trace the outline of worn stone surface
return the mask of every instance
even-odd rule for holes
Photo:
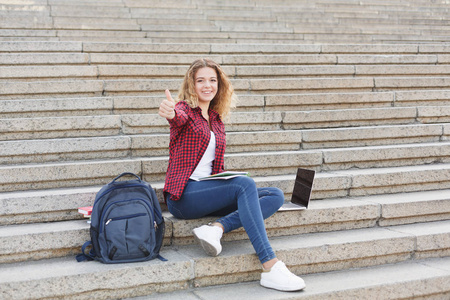
[[[421,226],[421,224],[406,225],[402,225],[394,227],[392,229],[399,232],[415,235],[417,238],[416,255],[419,259],[431,257],[448,257],[450,254],[450,234],[449,236],[450,221],[446,220],[445,221],[431,222],[426,226]]]
[[[419,107],[418,110],[418,120],[423,123],[431,123],[438,122],[436,123],[449,122],[450,120],[450,107],[446,106],[432,106],[428,107]]]
[[[118,54],[116,53],[90,53],[89,55],[91,63],[98,64],[117,64],[115,65],[123,64],[153,64],[164,65],[168,64],[183,65],[187,66],[200,56],[206,56],[199,54],[183,54],[175,55],[160,53],[155,54],[149,53],[131,53],[127,52]],[[218,55],[206,55],[218,63],[222,63],[223,56]]]
[[[114,66],[110,66],[106,65],[104,66],[99,66],[98,73],[99,71],[99,76],[103,78],[108,77],[124,77],[122,76],[131,77],[159,77],[157,78],[166,77],[170,77],[174,76],[179,77],[185,76],[184,75],[188,66],[183,65],[181,66]]]
[[[143,114],[130,114],[122,116],[122,120],[123,132],[127,134],[134,134],[157,133],[169,133],[170,129],[168,122],[163,118],[156,114],[151,114],[147,115]]]
[[[211,53],[250,53],[254,52],[265,53],[306,53],[312,54],[310,53],[318,54],[321,49],[321,45],[259,45],[255,45],[249,44],[245,45],[221,44],[211,44]]]
[[[90,136],[113,135],[118,133],[121,127],[120,121],[120,116],[81,116],[79,117],[63,117],[33,118],[21,119],[17,118],[11,119],[4,119],[0,124],[0,131],[2,135],[1,139],[5,140],[20,139],[54,138],[81,136]]]
[[[131,146],[132,156],[136,157],[137,156],[144,156],[148,157],[157,156],[169,156],[169,134],[153,134],[151,135],[136,135],[130,136],[131,140]]]
[[[83,49],[85,52],[104,53],[106,52],[119,53],[123,52],[130,53],[187,53],[208,54],[210,51],[210,46],[207,44],[198,45],[174,44],[164,44],[142,43],[105,43],[87,42],[83,44]]]
[[[93,66],[41,66],[37,67],[33,66],[18,66],[20,67],[12,66],[6,67],[0,67],[0,80],[13,79],[19,79],[54,78],[96,78],[98,74],[97,67]]]
[[[329,89],[369,89],[373,88],[373,80],[369,78],[356,78],[352,79],[342,78],[300,78],[294,79],[288,78],[290,79],[280,79],[276,80],[272,79],[251,79],[250,82],[252,90],[262,90],[260,91],[269,90],[316,90],[325,91]]]
[[[23,163],[43,163],[49,161],[86,160],[87,159],[101,159],[127,157],[131,149],[131,141],[129,137],[97,137],[95,138],[59,139],[53,139],[49,141],[43,140],[19,141],[0,141],[0,161],[2,164]]]
[[[172,80],[168,79],[164,80],[160,79],[156,80],[109,80],[105,81],[105,92],[109,93],[128,92],[140,92],[138,93],[147,92],[153,92],[157,91],[160,93],[166,89],[173,90],[177,90],[181,83],[180,79],[176,80]]]
[[[8,226],[0,229],[0,239],[2,242],[2,246],[0,250],[0,259],[2,263],[14,261],[14,256],[24,252],[27,260],[32,260],[38,258],[49,257],[59,249],[63,249],[70,253],[67,249],[79,250],[80,244],[89,239],[88,224],[84,221],[77,221],[61,222],[56,226],[52,226],[52,223],[46,223],[27,225]],[[47,256],[42,252],[48,252]]]
[[[237,106],[232,111],[232,112],[239,111],[254,111],[252,112],[262,111],[266,109],[265,97],[264,96],[252,95],[239,95],[238,98]]]
[[[438,62],[438,56],[433,54],[429,55],[416,55],[408,54],[400,55],[396,54],[388,55],[368,55],[360,54],[362,55],[348,54],[343,54],[341,55],[337,55],[337,60],[339,64],[388,64],[434,64]]]
[[[424,91],[417,90],[413,91],[399,91],[395,92],[395,106],[400,106],[421,105],[432,105],[430,106],[439,105],[446,105],[446,104],[450,98],[450,92],[447,90],[436,90],[428,91],[430,90]]]
[[[103,90],[103,82],[94,80],[78,80],[76,81],[44,81],[22,82],[5,82],[0,88],[1,98],[6,99],[10,98],[15,95],[23,95],[20,97],[28,96],[32,94],[69,95],[84,94],[99,95]]]
[[[447,219],[450,213],[450,195],[448,190],[439,190],[435,191],[429,191],[410,193],[398,194],[378,195],[359,198],[362,201],[367,201],[371,203],[378,203],[381,207],[381,216],[377,223],[381,226],[386,226],[402,224],[415,223],[426,221],[444,220]]]
[[[450,82],[450,78],[446,77],[418,77],[420,78],[414,77],[409,78],[393,77],[383,77],[381,78],[374,78],[375,89],[378,91],[382,91],[387,90],[401,88],[443,88],[448,86]]]
[[[124,172],[140,173],[141,165],[139,160],[113,160],[105,162],[100,161],[69,163],[51,163],[43,165],[8,166],[0,168],[0,188],[1,192],[22,190],[69,187],[106,184],[110,179]]]
[[[230,121],[225,124],[227,132],[242,131],[264,131],[268,130],[272,131],[281,129],[282,116],[282,112],[266,112],[262,113],[254,112],[241,112],[237,113],[233,113],[230,117]]]
[[[56,99],[31,99],[9,100],[4,100],[0,101],[0,116],[5,119],[10,118],[25,118],[48,117],[66,116],[93,115],[107,115],[112,114],[113,108],[113,99],[106,97],[93,97],[89,98],[85,97],[80,97],[78,98]]]
[[[42,223],[10,226],[0,228],[0,239],[2,243],[0,250],[0,263],[9,263],[21,261],[28,261],[75,255],[80,253],[81,246],[85,241],[90,240],[89,229],[89,225],[84,218],[83,220],[61,222],[55,223]],[[172,242],[172,227],[170,219],[166,218],[166,223],[164,241],[164,246],[169,246]]]
[[[373,65],[369,66],[363,65],[365,66],[356,66],[355,74],[363,76],[370,75],[407,75],[411,74],[420,75],[448,75],[449,71],[445,65],[431,65],[433,66],[425,65],[412,65],[408,66],[402,65],[391,65],[387,66],[379,65]]]
[[[290,111],[295,110],[318,110],[334,108],[345,108],[368,107],[391,107],[394,100],[393,93],[386,92],[384,93],[376,93],[368,92],[366,93],[328,93],[306,94],[290,94],[286,95],[282,94],[276,95],[269,95],[265,96],[267,109],[272,110]]]
[[[320,152],[312,151],[289,151],[283,152],[277,151],[279,152],[269,153],[268,152],[243,154],[244,153],[226,155],[227,169],[232,170],[248,170],[252,176],[265,176],[285,174],[287,172],[286,168],[294,170],[290,173],[295,174],[298,167],[313,168],[318,167],[322,161],[322,155]]]
[[[322,299],[381,298],[402,298],[422,296],[426,298],[440,293],[444,297],[449,294],[448,287],[449,276],[448,271],[449,259],[437,259],[414,262],[410,262],[360,269],[320,274],[303,275],[307,287],[304,291],[295,293],[286,293],[261,288],[258,282],[238,284],[173,293],[162,299],[169,300],[192,296],[207,300],[218,299],[274,299],[278,300],[303,299],[317,300]],[[152,296],[145,299],[159,299]]]
[[[0,53],[0,65],[26,65],[43,64],[47,65],[68,64],[87,64],[89,60],[89,55],[86,53],[41,53],[37,54],[33,53],[16,53],[12,54],[8,53]]]
[[[294,77],[301,76],[312,76],[327,75],[331,76],[346,75],[353,75],[355,71],[353,66],[288,66],[281,66],[274,69],[272,66],[267,67],[261,66],[256,67],[252,66],[238,66],[236,69],[236,76],[263,76],[267,77],[280,76],[290,76]]]
[[[2,209],[1,213],[2,221],[1,225],[6,225],[8,220],[7,217],[11,216],[16,219],[9,220],[11,224],[20,223],[27,223],[39,221],[55,221],[59,218],[52,219],[51,217],[57,217],[50,214],[53,212],[61,212],[59,219],[62,219],[64,215],[72,219],[79,215],[75,211],[75,207],[87,206],[93,204],[96,193],[100,190],[101,186],[95,186],[87,188],[63,189],[36,191],[31,191],[16,193],[2,193],[0,196]],[[48,219],[43,218],[46,214],[50,217]],[[38,214],[41,212],[45,214],[44,216]],[[34,215],[38,215],[38,218],[33,218]]]
[[[39,41],[27,42],[18,42],[14,41],[8,42],[0,42],[0,52],[81,52],[82,48],[82,42],[75,42],[71,41],[65,42],[43,42]]]
[[[445,44],[434,44],[428,45],[424,44],[419,46],[419,52],[422,53],[450,53],[450,46]]]
[[[373,109],[361,109],[355,110],[351,109],[339,110],[308,111],[286,112],[284,115],[283,120],[284,128],[289,129],[345,127],[378,124],[376,125],[395,124],[405,124],[414,123],[416,116],[416,108],[375,108]]]
[[[299,150],[302,139],[302,131],[288,131],[268,131],[246,132],[233,132],[227,134],[227,153],[237,153],[247,151],[255,152],[266,151]]]
[[[344,265],[358,267],[384,263],[402,261],[409,257],[409,252],[414,249],[414,238],[408,235],[386,230],[374,229],[359,229],[347,233],[341,232],[309,234],[296,237],[292,236],[272,239],[271,243],[279,257],[298,274],[322,272],[331,270],[338,265]],[[233,242],[223,249],[222,255],[214,258],[208,257],[203,257],[196,247],[192,246],[186,248],[187,255],[194,257],[196,269],[196,284],[200,286],[211,285],[211,279],[223,283],[233,283],[231,277],[223,278],[223,274],[234,274],[236,279],[248,281],[258,277],[260,270],[250,242]],[[352,262],[347,261],[352,256]],[[327,241],[324,247],[323,240]],[[333,261],[333,264],[325,263]],[[243,273],[247,279],[243,279]],[[236,251],[239,246],[239,252]]]
[[[291,54],[275,54],[253,55],[224,55],[222,59],[222,64],[235,64],[242,65],[253,64],[257,65],[276,64],[310,64],[336,64],[336,56],[331,54],[332,55],[310,54],[299,54],[293,53]]]
[[[8,272],[0,272],[2,284],[1,289],[2,295],[10,299],[23,299],[53,297],[77,296],[88,299],[90,296],[82,294],[94,290],[94,295],[98,298],[104,299],[119,296],[123,293],[129,297],[149,294],[148,290],[144,294],[142,290],[145,285],[153,292],[165,292],[187,287],[187,283],[192,277],[192,263],[185,257],[174,251],[165,251],[164,256],[171,261],[168,264],[157,259],[150,262],[129,264],[126,268],[123,264],[111,265],[106,265],[96,262],[81,264],[72,258],[47,261],[44,265],[40,262],[25,266],[17,265],[13,267],[6,265],[0,266],[1,269],[8,268]],[[13,293],[16,289],[21,289],[21,293]],[[52,272],[42,272],[43,269],[47,270],[51,268]],[[30,283],[34,286],[31,290],[27,288]],[[105,276],[113,280],[104,281]],[[172,280],[177,277],[177,281]],[[164,264],[164,268],[160,267]]]
[[[365,44],[357,45],[359,44],[347,45],[335,45],[331,44],[329,45],[322,45],[322,53],[358,53],[362,54],[369,53],[377,54],[382,53],[390,54],[395,53],[416,54],[418,51],[418,45],[409,45],[405,44],[401,45],[371,44]]]
[[[439,54],[437,55],[438,59],[438,62],[441,63],[449,63],[450,61],[450,55],[446,54]]]
[[[449,124],[445,124],[443,127],[443,140],[449,140],[450,138],[450,126]]]
[[[372,126],[352,128],[321,129],[305,130],[302,131],[302,147],[305,149],[345,147],[380,145],[386,144],[390,145],[394,143],[397,144],[406,144],[418,142],[436,142],[442,139],[442,125],[434,125],[424,125]]]
[[[444,189],[450,187],[450,183],[448,181],[449,169],[448,165],[434,164],[436,165],[397,167],[399,168],[380,168],[361,170],[335,171],[336,173],[344,175],[345,174],[353,178],[352,187],[350,191],[350,195],[355,196],[385,193],[394,193],[424,190]]]
[[[55,24],[66,24],[68,25],[76,23],[89,24],[102,24],[104,25],[109,24],[107,25],[114,24],[131,25],[135,25],[137,24],[137,20],[133,19],[117,18],[101,18],[99,21],[99,18],[95,18],[79,17],[78,18],[70,16],[66,16],[60,17],[57,16],[53,18]],[[94,8],[96,7],[94,6],[90,6]]]
[[[449,144],[441,143],[424,144],[418,145],[405,145],[365,147],[356,147],[344,149],[331,149],[322,151],[324,159],[323,166],[324,169],[341,169],[357,168],[391,167],[395,166],[428,164],[442,162],[448,162],[448,158],[450,154]]]

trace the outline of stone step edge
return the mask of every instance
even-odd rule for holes
[[[0,248],[0,263],[6,263],[66,256],[79,253],[81,245],[90,238],[89,233],[89,225],[85,220],[82,220],[0,226],[0,240],[5,247]],[[308,211],[296,211],[278,212],[266,221],[266,228],[269,236],[280,236],[294,234],[374,227],[379,217],[380,208],[377,204],[363,201],[339,199],[339,201],[329,200],[312,202]],[[183,220],[175,218],[168,212],[164,212],[165,228],[164,246],[171,246],[188,245],[194,243],[192,229],[214,220],[214,218],[202,218],[194,220]],[[228,242],[247,238],[242,228],[224,235],[223,241]],[[346,217],[335,217],[341,215]]]
[[[160,253],[170,261],[166,262],[155,260],[150,262],[121,265],[106,265],[96,262],[79,263],[72,257],[0,266],[0,271],[9,270],[0,273],[0,290],[5,296],[20,289],[22,297],[29,297],[30,292],[36,297],[54,297],[83,293],[93,295],[101,284],[102,289],[112,289],[114,293],[120,294],[123,289],[130,289],[130,283],[135,286],[151,285],[159,288],[169,285],[174,289],[186,289],[189,284],[196,286],[205,286],[246,281],[257,280],[261,271],[260,265],[257,260],[249,240],[225,243],[221,256],[209,258],[198,245],[180,247],[173,249],[165,249]],[[307,274],[334,271],[357,267],[363,267],[433,257],[441,257],[448,256],[450,247],[443,237],[449,234],[449,221],[431,223],[396,226],[385,228],[358,229],[349,231],[308,234],[304,235],[272,238],[271,243],[279,258],[285,262],[295,274]],[[62,276],[66,279],[52,288],[47,283],[55,284]],[[123,276],[133,279],[127,281],[117,280]],[[96,281],[97,276],[110,279]],[[165,275],[161,275],[161,267],[165,269]],[[159,278],[151,275],[156,273],[160,274]]]
[[[370,43],[362,44],[290,44],[285,45],[281,44],[274,45],[270,44],[196,44],[174,43],[160,43],[106,42],[59,41],[21,41],[17,42],[11,41],[2,41],[0,44],[0,52],[69,52],[82,53],[80,52],[94,53],[98,52],[119,53],[192,53],[208,55],[210,54],[229,53],[309,53],[319,54],[332,53],[395,53],[410,54],[433,53],[450,53],[450,49],[446,43],[435,43],[423,44],[419,43],[411,44],[374,44]]]
[[[444,76],[449,75],[448,65],[438,65],[434,63],[428,64],[411,65],[401,64],[385,64],[381,65],[375,64],[360,65],[356,64],[341,65],[293,66],[281,66],[276,64],[256,67],[252,66],[237,66],[223,67],[225,73],[232,78],[243,78],[254,79],[271,77],[275,80],[282,79],[287,77],[300,79],[314,77],[326,77],[347,78],[351,76],[357,77],[366,76],[380,77],[387,76],[406,76],[410,77],[417,76]],[[169,65],[165,66],[155,65],[127,65],[123,66],[113,65],[94,65],[72,66],[52,65],[54,66],[0,66],[0,81],[36,81],[49,79],[53,80],[58,79],[65,80],[88,79],[106,80],[120,78],[128,79],[165,78],[172,78],[176,79],[183,78],[188,66],[184,65],[180,66]]]
[[[279,212],[265,221],[269,237],[348,230],[363,228],[381,227],[447,220],[450,215],[450,190],[428,192],[408,193],[397,195],[389,195],[385,197],[377,196],[312,201],[308,210]],[[0,226],[0,240],[3,246],[0,255],[0,264],[29,260],[36,260],[71,255],[79,253],[81,245],[89,238],[89,224],[84,220]],[[214,221],[218,217],[210,217],[193,220],[181,220],[173,217],[168,211],[163,214],[166,221],[165,246],[180,246],[194,243],[192,229]],[[248,239],[243,228],[227,234],[223,238],[223,242],[229,242]]]
[[[280,159],[289,159],[295,163],[295,157],[304,159],[304,164],[319,171],[345,170],[354,167],[378,168],[387,166],[383,161],[389,161],[389,166],[424,165],[422,164],[450,162],[444,158],[448,156],[450,141],[440,141],[407,143],[401,144],[362,145],[338,147],[315,148],[310,146],[306,149],[299,149],[301,144],[307,144],[307,141],[296,141],[286,141],[290,144],[297,145],[296,149],[287,149],[281,146],[277,149],[273,148],[263,150],[253,149],[251,143],[245,145],[249,152],[235,151],[225,154],[229,169],[237,169],[239,165],[249,171],[250,175],[259,176],[258,169],[282,167],[287,167],[286,162],[276,161],[276,156]],[[4,165],[0,169],[15,169],[26,168],[30,170],[41,168],[45,169],[48,163],[56,168],[77,164],[81,167],[89,162],[107,165],[110,160],[113,164],[118,159],[140,160],[147,165],[147,173],[153,173],[156,178],[160,178],[155,174],[165,174],[168,161],[168,144],[162,142],[158,148],[154,149],[133,144],[140,141],[123,135],[123,139],[111,138],[110,142],[114,146],[113,142],[118,141],[118,148],[111,147],[102,149],[101,145],[86,144],[78,149],[69,149],[70,143],[64,143],[62,148],[58,149],[58,143],[52,143],[47,141],[48,145],[53,146],[52,152],[40,151],[40,155],[44,156],[58,155],[57,159],[49,160],[20,161],[9,163],[5,161]],[[24,150],[20,143],[4,143],[0,141],[0,145],[7,146],[15,146],[17,156],[36,156],[37,149],[43,149],[43,143],[36,143],[37,147]],[[257,162],[246,164],[241,159],[252,159],[256,157],[269,160],[274,159],[273,163],[258,164]],[[160,155],[145,154],[145,152],[138,153],[139,150],[158,150]],[[15,157],[13,151],[9,150],[5,153],[0,153],[0,157]],[[84,157],[70,157],[70,155],[86,153]],[[87,152],[101,152],[96,156],[89,156]],[[119,152],[113,156],[105,153],[109,152]],[[107,143],[108,139],[99,139],[97,140]],[[375,157],[377,152],[384,154],[379,157]],[[320,161],[316,161],[313,157],[320,157]],[[236,142],[236,146],[244,146]],[[88,138],[88,142],[95,139]],[[265,146],[271,146],[268,142]],[[31,145],[26,142],[25,146]]]
[[[255,180],[258,186],[273,186],[281,188],[287,195],[291,194],[294,179],[298,166],[318,171],[314,185],[313,199],[321,199],[333,197],[358,196],[373,194],[385,194],[412,191],[441,189],[450,187],[450,163],[444,160],[431,161],[427,164],[409,164],[397,166],[373,165],[366,164],[350,166],[341,170],[337,168],[332,168],[322,165],[322,153],[315,150],[308,150],[301,154],[293,155],[297,152],[285,151],[281,159],[277,153],[269,153],[265,158],[270,158],[272,163],[265,168],[254,168],[249,166],[259,159],[255,154],[244,156],[235,155],[229,162],[227,170],[247,170]],[[119,159],[83,162],[51,163],[40,165],[7,166],[0,168],[0,173],[4,178],[1,182],[0,189],[4,192],[12,192],[100,185],[106,184],[119,174],[126,172],[130,172],[141,175],[142,179],[155,185],[158,198],[162,201],[161,185],[164,180],[167,166],[165,156],[156,159],[138,158]],[[292,160],[289,165],[286,159]],[[274,166],[279,163],[279,167]]]
[[[324,172],[317,173],[312,195],[313,200],[355,196],[365,196],[377,194],[383,195],[430,190],[440,190],[450,188],[450,184],[445,185],[443,179],[450,170],[450,164],[438,164],[434,165],[428,165],[388,168],[364,169]],[[5,192],[0,194],[3,210],[2,216],[7,218],[17,216],[24,218],[18,223],[27,222],[33,222],[51,212],[59,212],[65,215],[64,219],[73,219],[77,214],[75,208],[92,204],[100,186],[99,184],[82,187]],[[279,175],[275,176],[254,177],[257,187],[274,186],[280,188],[288,198],[293,190],[294,175]],[[163,203],[162,191],[164,182],[150,182],[157,194],[159,201]],[[424,181],[416,176],[420,174],[425,175],[431,171],[435,176],[434,180],[441,180],[439,184]],[[416,187],[412,186],[408,188],[407,177],[413,176],[417,177]],[[109,182],[119,174],[115,172],[105,179],[105,184]],[[390,186],[392,175],[399,179],[396,186]],[[375,180],[370,189],[364,187]],[[138,174],[141,170],[133,169],[134,173]],[[413,181],[408,183],[413,186]],[[22,205],[27,202],[27,206]]]
[[[440,68],[450,60],[447,54],[395,54],[387,55],[367,54],[297,54],[287,55],[283,54],[243,55],[237,55],[231,58],[227,55],[212,54],[206,56],[220,63],[228,76],[233,77],[237,75],[249,76],[248,70],[265,70],[270,67],[277,69],[281,66],[287,69],[287,65],[294,70],[299,68],[312,69],[344,67],[355,66],[362,69],[371,67],[384,68],[403,66],[410,68],[424,66]],[[41,68],[51,70],[69,66],[82,69],[93,68],[128,70],[132,68],[141,69],[144,73],[139,76],[150,76],[146,69],[157,68],[163,70],[168,68],[181,69],[176,72],[165,71],[165,76],[157,74],[161,77],[184,75],[187,68],[199,55],[191,54],[180,55],[176,58],[169,54],[118,54],[86,53],[69,53],[59,52],[39,53],[30,52],[26,53],[0,53],[0,66],[4,71],[16,70],[31,70]],[[56,77],[39,75],[33,78],[43,78]],[[267,75],[267,71],[258,75]],[[240,74],[246,69],[246,73]],[[22,76],[17,78],[26,79]],[[152,77],[157,77],[154,73]]]
[[[226,123],[227,132],[235,134],[239,132],[261,131],[300,130],[339,130],[363,128],[383,128],[380,126],[401,126],[426,125],[449,126],[450,106],[440,105],[434,106],[358,108],[346,108],[304,111],[306,110],[250,112],[236,112],[231,115],[231,121]],[[135,114],[124,114],[83,116],[16,118],[3,119],[0,130],[2,134],[1,141],[8,141],[86,137],[129,135],[136,136],[144,134],[167,134],[169,130],[168,122],[155,113]],[[443,128],[440,133],[446,135],[448,130]],[[347,138],[351,141],[356,138]]]
[[[449,143],[450,137],[445,131],[450,130],[450,124],[410,124],[412,125],[372,126],[363,126],[356,128],[345,128],[337,130],[290,130],[242,132],[227,133],[227,157],[260,155],[267,156],[275,153],[284,154],[290,153],[294,155],[309,151],[317,151],[322,152],[325,159],[323,164],[351,163],[363,162],[361,157],[350,159],[327,159],[328,156],[338,152],[369,153],[374,150],[387,151],[392,151],[394,146],[404,150],[407,148],[418,149],[445,147]],[[51,163],[68,163],[104,160],[149,157],[158,160],[169,155],[169,134],[147,134],[94,137],[70,137],[66,138],[0,141],[0,161],[4,166],[33,165]],[[443,153],[434,153],[408,156],[404,155],[394,155],[387,152],[382,160],[396,159],[403,160],[422,158],[441,157]],[[268,143],[263,142],[270,139]]]
[[[450,257],[401,262],[371,267],[353,269],[341,271],[320,273],[300,276],[306,281],[306,287],[303,291],[288,294],[273,290],[262,288],[258,281],[246,283],[239,283],[199,288],[190,288],[186,290],[167,293],[155,293],[145,297],[139,297],[127,298],[127,300],[157,300],[161,299],[168,300],[188,299],[217,300],[236,300],[240,299],[257,300],[275,300],[298,299],[312,300],[327,299],[403,299],[417,297],[443,299],[450,294]]]

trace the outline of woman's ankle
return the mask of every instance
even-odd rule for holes
[[[224,227],[221,223],[217,222],[214,222],[209,225],[214,226],[216,226],[222,229],[223,233],[225,231]]]
[[[279,259],[276,258],[272,259],[262,264],[263,269],[267,271],[269,271],[278,260]]]

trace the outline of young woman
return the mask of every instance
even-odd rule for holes
[[[193,229],[194,236],[208,255],[215,256],[219,255],[222,249],[220,241],[222,234],[241,227],[245,229],[263,267],[260,284],[265,287],[286,291],[302,290],[306,286],[303,280],[289,271],[283,262],[277,259],[267,237],[264,220],[274,214],[284,202],[284,196],[281,190],[274,188],[257,188],[253,179],[244,175],[226,180],[210,180],[198,181],[199,178],[224,171],[225,133],[223,120],[228,114],[235,101],[234,90],[228,78],[218,64],[208,59],[200,59],[193,62],[186,74],[176,103],[168,90],[165,91],[166,99],[160,104],[159,115],[167,119],[170,125],[170,155],[164,188],[164,192],[168,208],[173,216],[183,219],[194,219],[211,215],[222,216],[213,223]]]

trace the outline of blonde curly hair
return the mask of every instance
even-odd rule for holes
[[[210,108],[219,114],[222,120],[226,120],[230,112],[231,108],[235,108],[237,101],[237,97],[234,92],[234,89],[228,77],[217,63],[210,59],[202,58],[203,59],[198,59],[193,62],[186,73],[178,94],[178,101],[185,101],[191,108],[195,108],[199,106],[199,102],[198,97],[195,91],[195,75],[199,69],[207,67],[214,69],[217,75],[218,85],[218,90],[213,100],[211,101]]]

